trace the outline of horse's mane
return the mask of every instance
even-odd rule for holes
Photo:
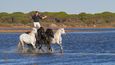
[[[30,31],[24,32],[27,34],[29,34],[37,28],[32,28],[32,30]]]
[[[27,34],[31,33],[31,31],[26,31],[28,32],[24,32]]]
[[[40,27],[37,31],[38,33],[42,31],[46,32],[45,31],[43,27]]]
[[[53,30],[48,28],[45,33],[48,34],[53,33]]]
[[[55,33],[59,33],[61,29],[64,29],[62,28],[58,29]]]
[[[37,31],[37,39],[41,39],[45,37],[45,31],[43,27],[40,27]]]

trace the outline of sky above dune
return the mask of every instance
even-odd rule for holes
[[[59,12],[61,11],[73,14],[84,12],[89,13],[98,13],[107,11],[111,12],[115,12],[115,0],[0,0],[0,12],[10,12],[8,13],[17,12],[25,12],[25,13],[27,12],[34,11],[38,10],[42,12]]]

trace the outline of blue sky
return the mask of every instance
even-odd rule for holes
[[[48,11],[49,12],[56,12],[63,11],[69,13],[73,13],[71,14],[75,13],[73,14],[77,13],[77,14],[82,12],[91,13],[98,13],[106,11],[115,12],[115,0],[0,0],[0,12],[28,12],[36,10],[38,10],[42,12]]]

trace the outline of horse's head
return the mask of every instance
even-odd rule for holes
[[[41,33],[45,33],[45,31],[43,27],[40,27],[37,31],[37,32],[43,34]]]
[[[38,36],[45,37],[45,31],[43,27],[40,27],[37,31]]]
[[[64,28],[61,28],[59,29],[62,34],[65,34],[65,32]]]
[[[37,33],[37,29],[36,28],[32,28],[32,32],[36,34]]]
[[[47,33],[45,34],[54,38],[54,33],[52,29],[47,29],[45,33]]]

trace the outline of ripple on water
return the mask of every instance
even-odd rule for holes
[[[107,31],[93,32],[69,32],[65,35],[62,35],[63,41],[64,54],[58,53],[60,51],[58,45],[52,46],[54,49],[55,53],[51,54],[22,54],[18,52],[17,53],[16,47],[17,49],[18,40],[18,36],[19,38],[20,33],[0,33],[0,65],[36,65],[34,64],[39,65],[114,65],[115,63],[115,59],[114,61],[115,55],[115,43],[114,45],[115,39],[115,33],[112,28],[112,31],[108,30]]]

